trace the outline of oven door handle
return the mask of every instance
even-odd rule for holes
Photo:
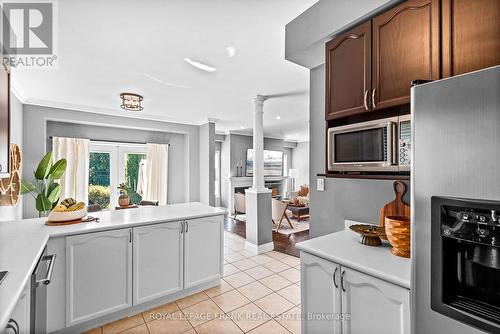
[[[45,278],[36,281],[36,286],[42,284],[46,285],[50,284],[53,272],[56,257],[55,253],[51,255],[47,255],[42,257],[41,261],[49,261],[49,264],[47,272]]]

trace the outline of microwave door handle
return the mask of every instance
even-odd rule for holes
[[[397,126],[395,123],[391,123],[391,129],[390,134],[391,132],[391,138],[390,143],[391,141],[391,151],[390,149],[391,154],[390,161],[392,165],[396,165],[397,163],[397,149],[398,135]]]

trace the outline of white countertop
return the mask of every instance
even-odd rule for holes
[[[49,238],[61,237],[71,235],[102,231],[165,222],[194,219],[204,217],[222,215],[226,214],[226,210],[212,207],[198,202],[192,202],[155,207],[150,206],[121,210],[96,212],[89,215],[100,218],[100,222],[93,222],[62,226],[45,226],[46,218],[40,218],[28,219],[15,222],[8,222],[0,223],[0,271],[6,270],[10,271],[0,286],[0,333],[6,325],[25,286],[28,281]]]
[[[0,224],[0,271],[8,270],[8,274],[0,285],[0,333],[4,329],[28,281],[45,247],[49,236],[44,225],[24,224],[21,222],[6,222]]]
[[[361,272],[365,273],[408,289],[410,289],[410,259],[400,257],[393,255],[390,251],[390,245],[384,241],[382,245],[377,247],[364,245],[359,242],[361,236],[351,230],[345,230],[339,232],[326,235],[298,243],[294,246],[300,250]]]

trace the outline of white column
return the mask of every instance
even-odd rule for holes
[[[263,108],[264,102],[267,98],[261,95],[257,95],[254,99],[254,110],[253,133],[253,185],[252,189],[258,191],[266,190],[264,180],[264,165],[263,158],[264,144],[263,121]]]
[[[272,234],[272,222],[271,218],[272,214],[271,207],[271,190],[265,188],[264,177],[264,164],[263,159],[264,145],[263,122],[263,106],[264,102],[267,98],[261,95],[257,95],[254,99],[253,149],[254,154],[253,159],[253,186],[245,191],[246,195],[246,215],[247,219],[246,226],[246,249],[255,254],[265,253],[274,249]]]

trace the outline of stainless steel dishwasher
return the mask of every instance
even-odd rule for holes
[[[51,279],[55,263],[56,255],[47,255],[47,249],[45,248],[35,269],[31,276],[30,307],[30,334],[46,334],[46,320],[47,312],[46,314],[47,302],[47,285],[50,284]]]

